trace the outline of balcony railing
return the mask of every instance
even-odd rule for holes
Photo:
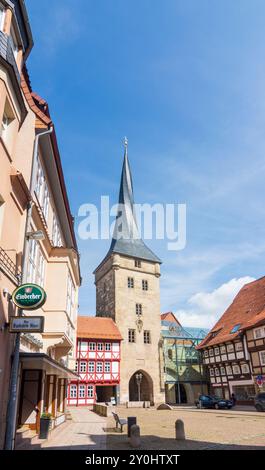
[[[18,269],[16,265],[8,255],[7,252],[0,247],[0,268],[7,273],[14,283],[18,285],[20,277],[21,277],[21,273]]]

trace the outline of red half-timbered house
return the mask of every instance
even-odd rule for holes
[[[116,325],[113,320],[109,318],[87,317],[79,317],[77,329],[77,346],[76,367],[75,371],[79,376],[79,380],[75,380],[70,383],[68,387],[68,405],[73,406],[85,406],[92,405],[96,402],[110,402],[113,398],[117,402],[119,398],[120,368],[120,350],[122,337]]]

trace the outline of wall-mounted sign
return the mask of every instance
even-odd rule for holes
[[[11,317],[10,322],[9,331],[12,333],[18,333],[22,332],[27,333],[42,333],[44,330],[44,317]]]
[[[256,381],[258,385],[259,386],[261,387],[263,385],[265,381],[265,376],[263,375],[259,375],[256,377]]]
[[[46,294],[44,290],[40,286],[33,284],[26,284],[19,287],[14,291],[12,295],[12,299],[16,306],[21,309],[26,310],[36,310],[42,306],[43,306],[46,301]]]

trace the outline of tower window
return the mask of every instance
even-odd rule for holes
[[[148,281],[146,280],[142,280],[142,289],[143,291],[147,291],[149,290]]]
[[[135,330],[133,329],[129,329],[128,334],[128,339],[129,343],[135,343]]]
[[[142,304],[136,304],[136,315],[142,315]]]
[[[148,330],[144,331],[144,344],[151,344],[151,336],[150,331],[146,331]]]
[[[134,279],[130,277],[128,277],[128,288],[134,288]]]
[[[135,267],[137,268],[141,268],[141,261],[136,259],[135,262]]]

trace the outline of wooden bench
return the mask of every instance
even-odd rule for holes
[[[121,430],[121,434],[123,431],[123,426],[126,425],[127,425],[127,419],[121,418],[118,416],[118,414],[112,412],[112,414],[115,420],[116,424],[116,429],[118,429],[120,425]]]

